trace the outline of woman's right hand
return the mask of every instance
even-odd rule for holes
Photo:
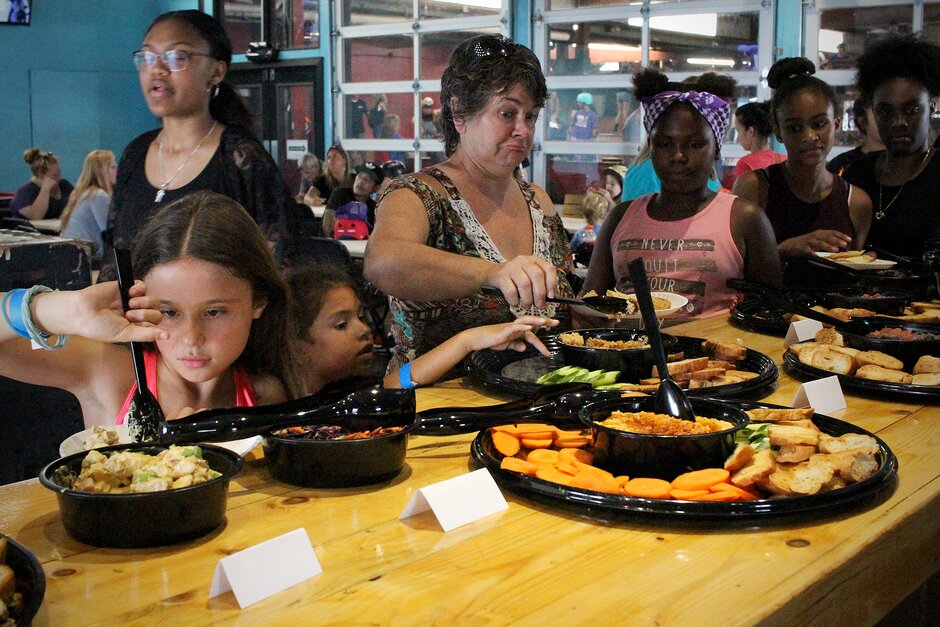
[[[829,252],[833,253],[847,249],[852,242],[851,236],[836,230],[826,229],[819,229],[806,234],[785,240],[778,245],[779,250],[782,255],[792,257],[812,255],[816,252]]]
[[[506,262],[496,264],[491,272],[485,278],[483,284],[493,285],[499,288],[510,305],[527,309],[534,305],[540,309],[546,306],[545,296],[554,297],[558,286],[557,269],[549,262],[535,256],[521,255]]]
[[[112,343],[147,342],[168,338],[169,334],[157,326],[162,319],[162,314],[158,309],[159,302],[155,297],[147,295],[145,283],[138,280],[130,290],[129,310],[124,314],[117,282],[100,283],[75,292],[57,292],[38,294],[33,301],[33,319],[37,326],[50,333],[79,335],[93,340]]]

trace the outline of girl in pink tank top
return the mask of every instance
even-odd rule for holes
[[[649,138],[653,166],[662,184],[661,192],[641,197],[628,204],[620,204],[608,215],[595,248],[584,289],[601,293],[613,287],[627,292],[633,288],[625,266],[636,257],[643,257],[652,290],[679,293],[689,298],[689,304],[678,316],[712,315],[727,310],[736,292],[725,286],[728,278],[745,278],[775,285],[780,285],[781,272],[772,230],[766,217],[758,207],[729,194],[711,192],[706,185],[719,154],[720,144],[729,120],[729,107],[725,101],[708,92],[665,91],[643,100],[644,122]]]

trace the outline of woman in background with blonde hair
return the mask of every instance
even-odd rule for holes
[[[107,150],[94,150],[86,156],[81,173],[67,205],[62,214],[61,232],[63,236],[90,242],[94,245],[93,259],[100,261],[104,245],[102,235],[106,229],[109,208],[117,173],[117,166],[114,153]]]

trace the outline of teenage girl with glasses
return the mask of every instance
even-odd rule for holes
[[[121,157],[118,179],[109,220],[109,230],[114,246],[132,247],[138,230],[157,209],[194,191],[209,189],[234,199],[246,209],[272,245],[297,230],[298,222],[304,217],[274,162],[254,135],[251,114],[237,93],[224,81],[232,56],[231,44],[223,28],[214,18],[195,9],[161,14],[150,25],[141,47],[133,56],[143,94],[152,113],[161,119],[162,127],[143,134],[129,144]],[[102,277],[113,278],[112,256],[106,251]]]

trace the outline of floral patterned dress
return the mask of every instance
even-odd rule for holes
[[[389,297],[393,336],[396,344],[389,366],[390,371],[432,349],[464,329],[509,321],[520,315],[529,314],[557,317],[560,313],[551,302],[545,310],[510,308],[502,299],[476,293],[456,299],[437,301],[415,301]],[[414,175],[399,177],[385,193],[404,188],[412,191],[420,198],[426,210],[430,227],[426,244],[442,251],[481,258],[498,264],[506,260],[450,179],[436,166],[423,171],[439,182],[446,192],[446,197]],[[533,188],[521,180],[519,186],[528,206],[533,228],[533,254],[553,264],[558,272],[559,296],[572,296],[572,290],[566,278],[571,266],[571,254],[567,236],[560,215],[547,216],[542,212]]]

